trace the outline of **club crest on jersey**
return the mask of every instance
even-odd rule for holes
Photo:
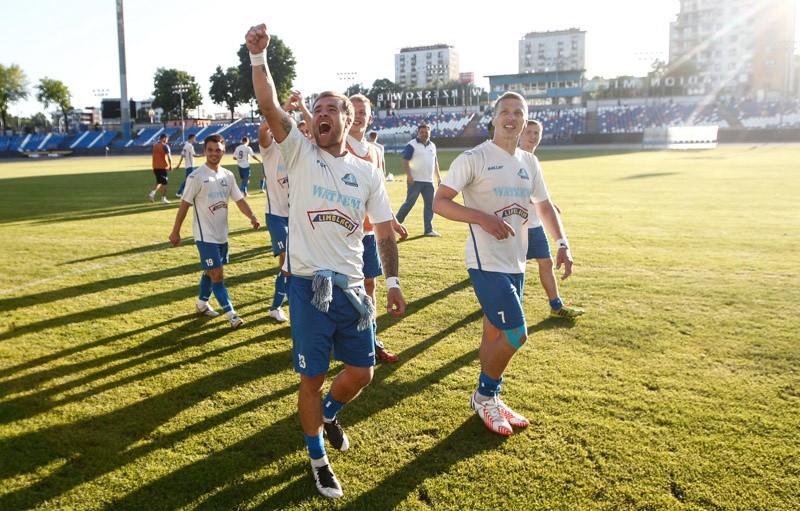
[[[223,209],[227,209],[228,205],[226,201],[220,201],[215,203],[208,206],[209,211],[213,214],[218,210]]]
[[[220,180],[219,183],[221,186],[226,187],[228,186],[226,179],[225,180],[224,178]]]
[[[282,189],[283,188],[288,188],[289,182],[288,177],[284,177],[280,179],[278,179],[278,182]]]
[[[359,224],[337,209],[331,209],[329,210],[309,211],[307,212],[309,220],[313,228],[316,229],[316,224],[327,222],[331,222],[339,225],[348,231],[347,237],[352,234],[359,228]]]
[[[530,177],[528,173],[525,168],[520,168],[518,175],[519,177],[526,180],[530,180]]]
[[[357,181],[353,175],[349,173],[346,173],[342,178],[342,180],[346,185],[354,187],[358,187],[358,185]]]
[[[523,220],[523,225],[527,222],[529,214],[527,209],[516,203],[514,203],[499,210],[495,211],[495,215],[502,219],[505,219],[514,215],[520,216]]]

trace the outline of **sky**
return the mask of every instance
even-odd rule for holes
[[[586,31],[587,76],[644,75],[655,58],[668,59],[669,26],[679,11],[679,0],[563,0],[559,2],[503,2],[498,10],[489,2],[456,2],[407,0],[403,2],[358,2],[349,14],[343,2],[304,0],[296,2],[226,0],[222,2],[199,1],[125,0],[124,13],[128,96],[136,100],[152,98],[154,72],[159,66],[187,71],[199,83],[209,113],[225,111],[223,106],[213,105],[208,97],[209,79],[218,65],[224,69],[238,64],[236,53],[249,27],[262,22],[292,50],[297,61],[295,88],[307,95],[329,89],[343,91],[354,82],[369,87],[376,78],[394,79],[394,56],[403,47],[437,44],[452,44],[460,56],[460,72],[473,72],[478,86],[488,87],[487,75],[517,73],[518,41],[528,32],[576,28]],[[6,0],[0,18],[0,64],[18,64],[28,77],[31,100],[11,105],[11,115],[30,115],[44,110],[35,100],[34,86],[44,77],[60,80],[70,89],[74,108],[100,106],[101,96],[120,97],[116,12],[116,0]]]

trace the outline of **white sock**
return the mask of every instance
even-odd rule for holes
[[[310,459],[312,467],[317,468],[322,467],[329,464],[329,462],[327,456],[323,456],[322,458],[318,459]]]

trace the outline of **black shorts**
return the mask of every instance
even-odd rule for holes
[[[155,176],[156,182],[157,184],[161,184],[165,185],[168,184],[168,170],[160,170],[154,169],[153,171]]]

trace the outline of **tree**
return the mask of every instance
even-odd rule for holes
[[[217,66],[215,73],[209,79],[211,86],[209,90],[210,97],[215,104],[226,105],[231,115],[231,122],[234,122],[234,112],[236,107],[240,104],[247,102],[249,98],[244,97],[242,91],[242,79],[238,67],[229,67],[224,73],[221,66]]]
[[[12,64],[7,67],[0,63],[0,119],[2,122],[2,128],[7,128],[7,123],[8,107],[12,104],[28,97],[28,93],[27,89],[28,85],[26,77],[21,68],[17,64]]]
[[[162,108],[166,119],[186,117],[186,111],[196,108],[202,104],[202,96],[199,85],[195,82],[195,78],[186,72],[175,69],[158,68],[154,76],[153,108]],[[181,109],[180,94],[173,89],[179,85],[187,86],[188,90],[182,94],[183,98],[183,113]]]
[[[44,131],[53,125],[43,113],[39,112],[35,114],[30,118],[30,124],[35,128],[40,128]]]
[[[392,93],[398,93],[402,91],[402,88],[390,80],[385,78],[381,79],[377,79],[373,82],[372,86],[366,94],[376,109],[384,108],[389,109],[392,102]],[[379,101],[378,96],[382,94],[384,99]]]
[[[290,48],[287,47],[279,37],[271,35],[267,55],[267,63],[274,80],[279,102],[283,104],[291,95],[292,85],[296,76],[296,61]],[[245,44],[242,44],[237,52],[240,63],[238,67],[241,81],[242,104],[256,98],[252,83],[252,73],[249,52]]]
[[[64,123],[64,128],[65,132],[69,132],[69,121],[68,114],[73,108],[71,104],[71,93],[65,84],[59,80],[51,79],[46,77],[41,79],[37,87],[36,100],[43,104],[46,110],[52,104],[57,105],[61,112]]]

